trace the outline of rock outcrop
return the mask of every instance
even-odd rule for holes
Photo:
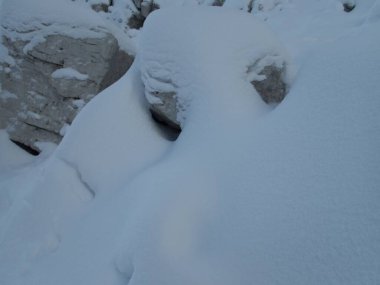
[[[251,66],[248,69],[249,78],[251,78],[250,82],[266,104],[275,104],[279,103],[283,100],[286,95],[288,87],[287,88],[286,77],[287,66],[284,59],[278,56],[272,56],[268,55],[257,61]]]
[[[75,38],[63,35],[49,35],[41,42],[34,44],[30,42],[19,40],[12,41],[8,38],[3,37],[3,44],[8,50],[10,57],[14,59],[14,64],[0,63],[0,79],[2,91],[0,97],[0,128],[6,127],[11,139],[39,151],[38,142],[45,141],[57,143],[61,140],[65,126],[71,123],[83,105],[87,103],[91,98],[114,82],[124,74],[132,63],[133,59],[130,55],[120,50],[117,40],[110,33],[99,33],[99,37],[89,38]],[[52,76],[58,71],[63,71],[60,76]]]

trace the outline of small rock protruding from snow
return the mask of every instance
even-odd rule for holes
[[[128,25],[129,27],[134,29],[138,29],[142,27],[145,20],[148,15],[155,10],[159,9],[161,7],[156,3],[157,2],[153,0],[147,1],[149,0],[133,0],[134,7],[135,11],[129,19],[128,21]]]
[[[352,11],[356,6],[355,2],[353,1],[355,0],[347,0],[342,3],[344,11],[348,13]]]
[[[286,83],[285,76],[287,69],[286,62],[282,58],[276,57],[268,56],[256,62],[248,68],[248,77],[250,77],[250,82],[261,97],[267,104],[279,103],[283,100],[285,96],[288,88]]]

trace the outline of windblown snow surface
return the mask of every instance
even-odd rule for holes
[[[86,105],[69,129],[62,143],[53,151],[50,146],[35,159],[23,155],[7,141],[5,133],[0,134],[0,284],[62,285],[241,284],[380,284],[380,33],[380,0],[357,0],[355,10],[345,13],[340,0],[276,1],[251,14],[228,8],[171,8],[159,10],[150,15],[139,37],[137,58],[128,73]],[[264,104],[247,79],[247,66],[266,53],[286,58],[289,65],[289,94],[275,109]],[[182,133],[175,142],[168,141],[151,119],[145,99],[143,83],[153,88],[174,88],[186,107],[181,116]]]

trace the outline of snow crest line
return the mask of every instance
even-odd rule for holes
[[[59,157],[58,159],[63,162],[63,163],[69,167],[74,170],[79,180],[83,186],[87,189],[91,196],[91,200],[95,198],[96,194],[95,190],[84,180],[83,176],[76,165],[73,163],[63,158]]]

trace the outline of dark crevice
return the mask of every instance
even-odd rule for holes
[[[134,13],[129,19],[127,24],[129,28],[134,29],[139,29],[143,26],[145,19],[145,18],[138,13]]]
[[[49,61],[45,60],[43,60],[29,53],[27,54],[32,60],[37,61],[42,62],[42,63],[51,65],[55,66],[59,68],[63,68],[64,66],[64,61],[62,61],[59,63]]]
[[[248,7],[247,12],[250,13],[252,12],[253,8],[253,0],[250,0],[249,4],[248,2]]]
[[[161,117],[152,110],[150,110],[152,118],[156,124],[160,132],[163,136],[166,139],[170,141],[174,141],[177,139],[181,132],[181,129],[177,127],[179,126],[173,125],[171,125],[161,119]]]
[[[352,11],[356,6],[355,4],[351,3],[343,3],[343,5],[344,11],[348,13]]]
[[[29,146],[17,141],[11,139],[12,142],[25,151],[30,154],[34,156],[38,156],[40,152],[34,149]]]
[[[129,19],[127,25],[132,29],[140,29],[144,24],[146,17],[152,12],[156,10],[160,9],[160,6],[152,0],[148,3],[144,3],[137,1],[133,0],[133,3],[137,12],[134,13]]]
[[[37,130],[41,130],[46,132],[55,134],[56,135],[61,136],[60,134],[52,130],[51,130],[38,126],[25,121],[26,120],[19,120],[26,125],[36,129]]]
[[[213,1],[212,6],[219,6],[217,7],[223,6],[224,2],[224,0],[214,0],[214,3]]]

